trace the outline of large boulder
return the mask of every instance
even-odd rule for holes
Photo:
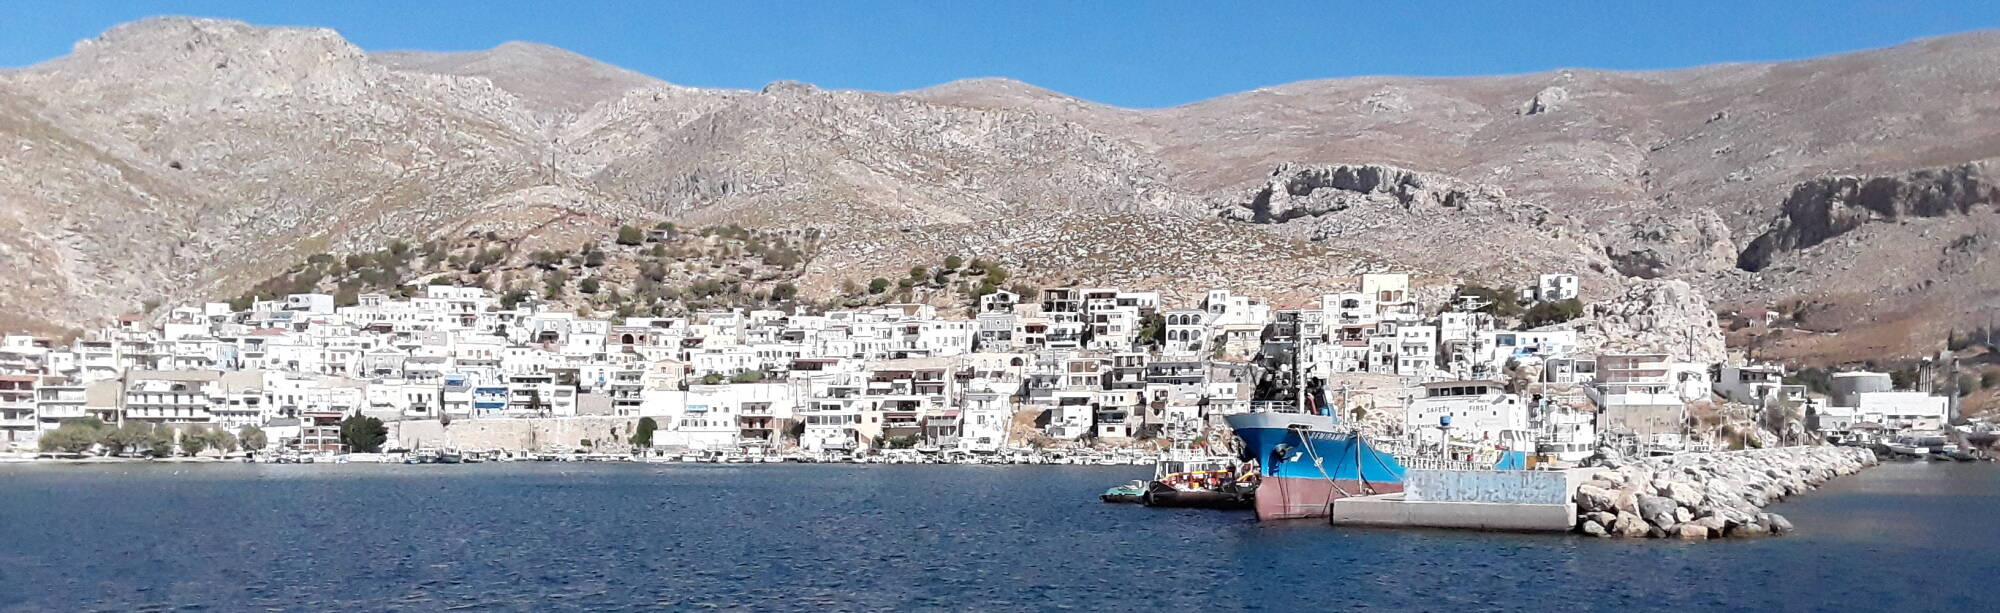
[[[1723,535],[1726,531],[1727,523],[1724,519],[1714,516],[1709,516],[1693,520],[1688,524],[1700,526],[1709,530],[1712,537]]]
[[[1615,496],[1610,490],[1586,484],[1578,487],[1575,499],[1580,511],[1587,512],[1603,512],[1615,509]]]
[[[1639,510],[1638,503],[1638,495],[1631,491],[1621,490],[1615,494],[1614,505],[1616,512],[1637,514]]]
[[[1727,536],[1734,537],[1759,537],[1771,534],[1769,528],[1762,524],[1754,522],[1735,524],[1731,524],[1732,527],[1728,530]]]
[[[1635,513],[1620,511],[1613,527],[1614,532],[1620,536],[1628,538],[1642,538],[1647,536],[1650,528],[1646,520]]]
[[[1686,540],[1705,540],[1710,538],[1710,530],[1704,526],[1692,523],[1688,523],[1679,525],[1674,532],[1679,537]]]
[[[1603,538],[1610,536],[1610,532],[1596,521],[1590,521],[1586,520],[1581,526],[1580,531],[1587,535]]]
[[[1663,497],[1646,495],[1639,495],[1637,504],[1639,509],[1639,514],[1645,521],[1663,529],[1669,529],[1678,523],[1675,516],[1678,505],[1671,499]]]
[[[1773,534],[1781,535],[1791,532],[1794,527],[1784,516],[1774,513],[1764,513],[1759,518],[1759,523],[1768,526]]]
[[[1700,505],[1705,497],[1704,493],[1694,485],[1684,482],[1677,481],[1671,483],[1665,488],[1667,491],[1666,495],[1680,505],[1688,507],[1694,507]]]

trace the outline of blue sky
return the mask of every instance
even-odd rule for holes
[[[1829,0],[1818,2],[1621,1],[1296,3],[1286,2],[982,2],[827,2],[456,1],[26,1],[0,3],[0,66],[22,66],[65,54],[73,43],[122,22],[160,13],[233,18],[259,24],[330,26],[364,49],[480,50],[512,39],[548,43],[684,85],[753,89],[773,80],[794,79],[829,87],[897,91],[971,77],[1005,76],[1110,104],[1141,107],[1166,106],[1296,80],[1361,75],[1472,75],[1529,72],[1566,67],[1633,69],[1678,67],[1718,62],[1787,59],[1894,44],[1918,37],[2000,27],[2000,1]]]

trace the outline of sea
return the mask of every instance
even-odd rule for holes
[[[1890,463],[1774,506],[1799,528],[1782,538],[1704,542],[1604,540],[1572,535],[1338,528],[1312,520],[1260,524],[1248,513],[1099,503],[1104,488],[1149,474],[1150,467],[496,463],[464,465],[133,464],[0,466],[0,611],[621,611],[632,610],[989,611],[1261,610],[1284,611],[1828,611],[1832,610],[1991,611],[2000,605],[2000,465]]]

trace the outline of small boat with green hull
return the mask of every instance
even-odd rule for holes
[[[1104,503],[1142,503],[1148,488],[1148,482],[1144,480],[1134,480],[1127,483],[1109,488],[1099,497]]]

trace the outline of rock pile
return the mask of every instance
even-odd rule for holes
[[[1579,513],[1577,531],[1599,537],[1702,539],[1778,535],[1791,531],[1792,525],[1781,515],[1760,510],[1771,502],[1816,488],[1834,477],[1855,473],[1878,462],[1874,454],[1866,449],[1822,446],[1766,449],[1621,460],[1608,450],[1599,450],[1604,471],[1579,487],[1574,497]]]

